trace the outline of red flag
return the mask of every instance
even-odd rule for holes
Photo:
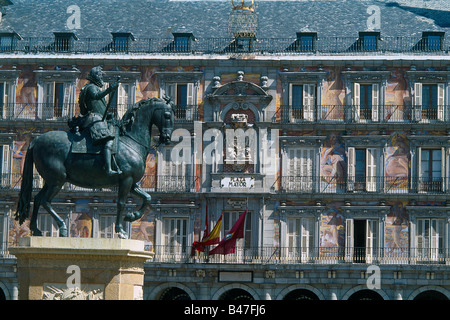
[[[210,251],[209,255],[218,254],[227,254],[235,252],[236,243],[237,239],[245,237],[244,236],[245,224],[245,220],[247,209],[246,209],[233,226],[230,230],[220,242],[214,249]]]

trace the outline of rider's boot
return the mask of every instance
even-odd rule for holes
[[[108,141],[105,145],[104,153],[105,161],[105,168],[107,175],[111,176],[118,175],[122,173],[119,167],[117,171],[111,169],[111,152],[113,141],[111,140],[112,141]]]

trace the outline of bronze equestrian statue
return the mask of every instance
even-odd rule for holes
[[[172,135],[174,123],[174,104],[168,99],[151,98],[143,100],[137,103],[128,110],[116,126],[119,130],[115,160],[120,171],[111,169],[111,156],[102,152],[73,152],[76,144],[85,146],[88,151],[101,147],[93,145],[91,125],[80,126],[81,131],[52,131],[42,134],[31,142],[26,154],[18,205],[15,217],[21,225],[29,215],[33,184],[33,164],[44,181],[44,187],[35,195],[30,225],[33,236],[39,236],[43,233],[37,228],[37,218],[41,204],[55,220],[59,228],[59,234],[64,237],[68,236],[68,231],[65,223],[52,207],[51,202],[66,182],[85,188],[99,189],[118,186],[117,212],[115,226],[115,231],[121,239],[128,237],[122,226],[122,215],[127,197],[130,192],[143,200],[142,205],[138,211],[127,214],[123,220],[131,222],[140,218],[145,208],[152,201],[150,196],[136,184],[141,180],[144,174],[147,156],[151,147],[152,138],[151,136],[153,124],[158,128],[160,134],[158,144],[169,143]],[[86,114],[83,118],[92,115],[93,123],[100,121],[96,114],[103,112],[103,103],[89,98],[91,89],[93,98],[104,97],[105,92],[94,88],[86,88]],[[115,90],[113,85],[108,91]],[[98,69],[91,72],[98,74]],[[108,128],[115,127],[108,123]],[[108,138],[104,141],[113,140]],[[84,118],[80,123],[84,123]]]

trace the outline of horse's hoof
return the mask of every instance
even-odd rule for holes
[[[35,228],[32,232],[32,236],[43,236],[43,234],[40,230],[36,228],[36,230]]]
[[[66,227],[63,227],[59,229],[59,236],[62,237],[68,237],[68,231]]]
[[[123,239],[128,239],[128,236],[126,232],[122,231],[117,233],[118,237],[118,238]]]

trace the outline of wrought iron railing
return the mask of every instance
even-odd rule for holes
[[[142,189],[147,191],[169,193],[176,193],[195,192],[198,187],[198,177],[184,176],[158,175],[145,175],[140,181],[139,184]],[[2,173],[0,176],[0,190],[19,190],[21,186],[22,175],[18,173]],[[33,190],[36,191],[43,187],[43,180],[38,174],[34,174],[33,179]],[[80,187],[67,183],[62,188],[63,191],[82,191],[91,190],[93,189]],[[117,191],[117,187],[110,187],[100,190],[107,191]]]
[[[302,176],[285,176],[281,177],[280,193],[300,193],[309,194],[332,193],[339,193],[356,194],[360,193],[393,194],[421,193],[432,194],[442,194],[449,191],[449,177],[416,177],[412,178],[405,175],[401,176],[356,176],[350,177],[328,176]]]
[[[214,263],[267,264],[327,264],[350,263],[387,264],[450,264],[450,249],[424,248],[382,248],[360,247],[271,247],[245,248],[237,246],[234,253],[223,255],[209,255],[207,250],[204,252],[191,251],[192,246],[172,246],[158,245],[147,248],[155,253],[152,262],[178,263]],[[215,247],[211,245],[211,250]]]
[[[383,37],[368,43],[357,37],[319,37],[306,45],[296,38],[248,38],[243,41],[239,41],[235,38],[199,38],[194,41],[178,43],[172,38],[161,39],[151,38],[142,38],[126,42],[120,41],[116,42],[110,38],[81,38],[77,40],[64,40],[52,38],[27,37],[22,40],[15,41],[10,45],[0,47],[0,53],[14,53],[19,52],[31,54],[38,53],[107,54],[182,54],[190,53],[205,54],[219,54],[250,53],[259,55],[276,54],[302,54],[331,55],[394,54],[398,53],[409,54],[447,54],[449,49],[448,40],[444,37],[437,42],[430,43],[418,36],[388,37]]]
[[[0,104],[0,121],[20,120],[25,121],[66,121],[74,115],[79,108],[77,103],[66,103],[62,104],[44,103],[10,103],[6,104]],[[188,106],[177,106],[175,109],[175,122],[191,122],[199,119],[198,105],[190,105]],[[121,118],[131,105],[127,104],[121,104],[117,105],[112,105],[109,111],[116,115],[117,118]]]
[[[450,122],[450,108],[448,105],[438,106],[427,106],[389,105],[367,106],[343,105],[326,105],[298,106],[282,105],[279,110],[279,113],[274,117],[273,122],[290,123],[427,123]]]

